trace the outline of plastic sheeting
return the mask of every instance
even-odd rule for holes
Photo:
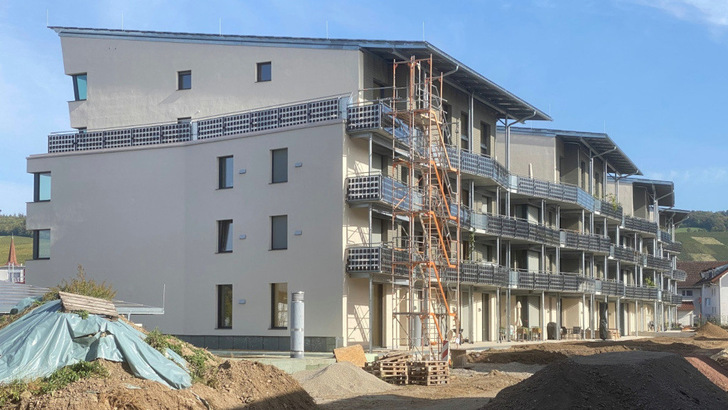
[[[175,362],[184,363],[183,359],[168,349],[167,353],[174,361],[169,359],[146,343],[144,334],[123,321],[111,321],[96,315],[90,315],[84,320],[78,314],[61,312],[61,301],[57,300],[42,305],[17,320],[0,331],[0,384],[19,379],[30,379],[48,376],[61,367],[74,364],[80,361],[90,361],[101,358],[109,361],[127,362],[135,376],[159,382],[176,389],[190,387],[191,379],[189,373]]]

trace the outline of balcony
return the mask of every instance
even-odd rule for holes
[[[563,230],[561,233],[561,243],[563,247],[584,251],[597,253],[610,254],[611,247],[610,238],[592,234],[584,234],[576,232]]]
[[[646,287],[642,287],[627,285],[625,285],[625,297],[630,299],[653,300],[657,299],[658,292],[656,288]]]
[[[623,218],[623,209],[620,205],[607,202],[605,201],[599,200],[595,202],[595,211],[602,215],[617,221],[621,222]]]
[[[672,261],[669,259],[654,256],[646,254],[647,255],[643,255],[644,261],[644,266],[648,268],[654,269],[660,271],[672,271]]]
[[[460,170],[461,172],[490,179],[505,188],[509,187],[509,174],[505,167],[498,162],[491,158],[487,157],[464,150],[460,150],[452,146],[447,146],[447,152],[452,166]]]
[[[613,245],[609,256],[620,261],[632,264],[636,264],[641,263],[641,259],[638,257],[639,253],[635,249],[627,247],[621,246],[617,246]]]
[[[142,127],[134,127],[88,132],[55,133],[48,136],[48,153],[68,152],[176,143],[200,139],[208,139],[231,135],[235,135],[275,129],[341,118],[340,97],[245,112],[195,121],[189,123],[173,123]]]
[[[637,231],[653,235],[657,235],[657,224],[646,220],[625,215],[624,220],[623,227],[628,230]]]
[[[673,269],[671,274],[672,278],[673,279],[677,281],[685,281],[687,278],[687,274],[685,271],[677,269]]]

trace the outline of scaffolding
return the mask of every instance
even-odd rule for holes
[[[399,174],[404,186],[397,194],[392,206],[392,227],[396,229],[398,221],[402,221],[400,232],[394,242],[392,256],[392,288],[393,328],[400,331],[394,333],[393,345],[404,345],[422,359],[449,360],[449,342],[453,340],[459,343],[460,327],[457,308],[453,307],[447,298],[454,292],[455,306],[459,306],[460,290],[460,211],[461,179],[459,169],[453,165],[448,155],[447,145],[451,143],[451,124],[447,123],[442,96],[443,74],[433,75],[432,57],[418,59],[412,56],[409,60],[393,62],[393,93],[390,114],[394,136],[392,150],[392,176]],[[398,95],[398,70],[401,66],[406,73],[405,97]],[[407,279],[407,287],[395,286],[396,277],[401,277],[405,271]],[[454,287],[448,290],[447,283],[452,283]],[[405,142],[406,149],[401,149],[401,142]]]

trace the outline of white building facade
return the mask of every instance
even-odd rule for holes
[[[672,233],[684,214],[675,210],[671,182],[626,178],[640,171],[605,134],[510,127],[515,121],[548,120],[548,116],[428,43],[227,36],[56,27],[62,45],[65,71],[74,84],[74,100],[69,102],[70,124],[77,131],[49,135],[49,152],[28,157],[28,172],[35,175],[36,192],[44,193],[27,207],[27,229],[34,231],[34,260],[27,262],[30,284],[50,287],[73,275],[79,263],[93,279],[111,282],[121,299],[165,307],[164,316],[143,318],[144,324],[211,348],[288,350],[288,304],[291,292],[306,292],[306,350],[321,351],[348,344],[401,348],[414,338],[417,325],[398,319],[403,304],[427,304],[423,296],[404,291],[413,282],[395,268],[397,237],[417,235],[406,231],[407,221],[392,211],[398,187],[415,185],[403,170],[392,97],[407,89],[408,71],[394,68],[392,61],[431,57],[434,72],[448,74],[441,89],[443,124],[454,137],[444,142],[458,178],[458,238],[448,244],[458,257],[458,274],[442,274],[448,308],[458,314],[442,325],[442,331],[459,326],[469,342],[519,337],[522,326],[530,337],[545,338],[549,322],[580,337],[595,337],[602,302],[609,313],[609,327],[627,335],[647,330],[650,320],[660,328],[674,320],[680,299],[674,282],[685,274],[674,267],[679,248]],[[416,120],[408,132],[418,133]]]

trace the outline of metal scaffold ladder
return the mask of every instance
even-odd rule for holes
[[[393,202],[392,213],[392,227],[396,226],[397,221],[407,221],[392,253],[392,302],[395,327],[407,337],[399,337],[400,342],[406,339],[407,348],[423,358],[448,361],[448,343],[460,330],[457,308],[451,305],[459,306],[460,222],[460,203],[461,181],[459,169],[453,166],[448,155],[447,145],[450,141],[450,124],[446,123],[442,94],[443,75],[433,76],[432,56],[421,59],[411,58],[406,61],[393,61],[393,84],[397,84],[398,67],[407,67],[407,97],[399,98],[395,86],[391,110],[392,124],[401,128],[395,134],[406,137],[408,152],[396,151],[397,137],[393,143],[392,175],[400,175],[405,188]],[[401,277],[406,268],[407,288],[396,290],[395,277]],[[447,283],[454,283],[454,289],[448,290]]]

